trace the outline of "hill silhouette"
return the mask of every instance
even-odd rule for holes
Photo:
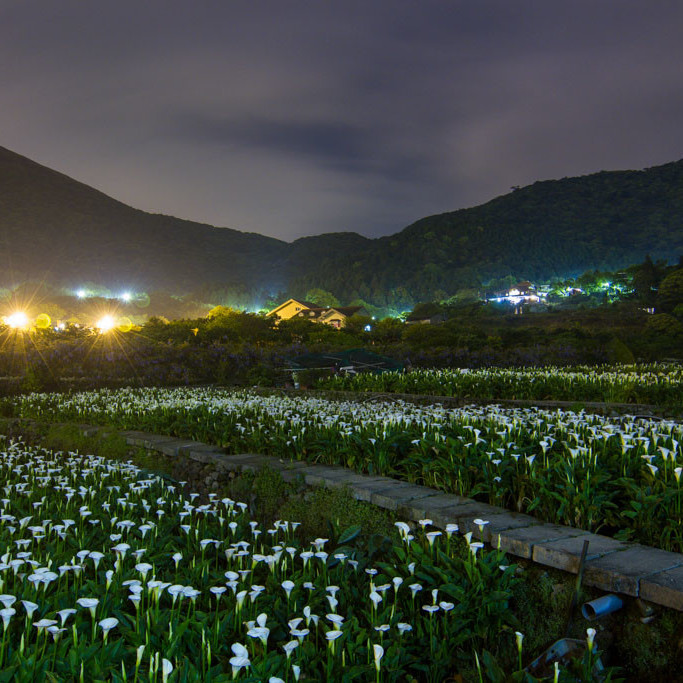
[[[0,147],[0,285],[8,286],[27,279],[74,287],[87,280],[109,287],[126,286],[182,293],[203,288],[263,295],[281,290],[300,296],[315,286],[329,291],[346,303],[358,298],[380,305],[398,305],[452,294],[459,289],[509,274],[524,280],[572,276],[588,269],[615,269],[644,260],[645,254],[674,261],[683,250],[683,160],[639,171],[608,171],[580,177],[538,182],[475,207],[423,218],[394,235],[372,240],[352,232],[307,237],[288,243],[260,235],[136,210],[80,182]]]

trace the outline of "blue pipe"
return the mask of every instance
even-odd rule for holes
[[[609,594],[586,603],[582,607],[582,614],[585,619],[592,621],[623,608],[623,602],[621,598],[613,594]]]

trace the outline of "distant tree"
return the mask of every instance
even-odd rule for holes
[[[229,307],[218,305],[209,310],[206,316],[209,319],[220,317],[226,317],[238,312],[233,309]]]
[[[344,332],[354,335],[360,335],[364,332],[367,325],[372,325],[372,320],[370,316],[356,314],[348,318],[344,327]]]
[[[416,305],[408,317],[408,319],[414,319],[430,317],[442,312],[443,310],[442,306],[436,302],[424,302]]]
[[[392,317],[387,317],[372,324],[372,337],[381,343],[398,342],[402,336],[406,324],[400,319]]]
[[[359,306],[365,310],[368,315],[378,317],[381,310],[379,307],[373,305],[362,299],[356,298],[349,303],[349,306]]]
[[[677,269],[663,279],[659,287],[657,295],[656,304],[657,310],[666,313],[673,311],[679,304],[683,304],[683,269]]]
[[[263,305],[265,309],[269,311],[274,309],[284,302],[290,298],[287,293],[282,291],[274,294],[270,294],[266,297]]]
[[[452,296],[446,300],[441,302],[446,306],[455,308],[459,307],[472,305],[480,300],[476,289],[470,289],[460,289]]]
[[[315,288],[308,290],[305,296],[305,300],[317,304],[322,307],[332,307],[339,306],[340,304],[339,300],[331,293],[320,288]]]
[[[642,265],[638,268],[634,274],[632,284],[636,295],[645,303],[652,305],[656,296],[656,290],[659,279],[659,274],[657,268],[648,254]]]
[[[683,338],[683,324],[675,317],[665,313],[650,316],[647,321],[646,326],[646,330],[654,335],[663,335],[671,338],[678,339]]]

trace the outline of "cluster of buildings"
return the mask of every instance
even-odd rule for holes
[[[521,314],[523,310],[523,306],[531,304],[536,305],[545,305],[548,292],[539,290],[535,285],[528,281],[521,281],[509,289],[493,292],[487,292],[485,296],[485,300],[500,303],[506,303],[513,306],[516,314]]]
[[[322,307],[317,304],[301,300],[294,299],[290,299],[267,313],[267,316],[276,316],[278,320],[289,320],[293,318],[301,318],[309,320],[313,322],[327,324],[339,329],[344,327],[348,319],[355,314],[365,314],[365,308],[358,306],[346,306]]]

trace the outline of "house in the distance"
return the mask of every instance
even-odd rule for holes
[[[522,314],[524,310],[524,305],[530,305],[530,310],[538,310],[545,309],[547,293],[546,291],[539,291],[535,285],[528,281],[521,281],[509,289],[485,295],[486,301],[491,301],[499,303],[506,303],[513,306],[515,314]]]
[[[435,312],[437,313],[411,314],[405,320],[406,325],[424,324],[435,325],[444,322],[446,319],[446,315],[442,312]]]
[[[276,316],[280,320],[287,320],[295,316],[302,311],[309,311],[319,308],[317,304],[300,300],[290,299],[285,302],[274,309],[267,313],[267,316]]]
[[[287,320],[294,318],[303,318],[311,321],[330,325],[337,328],[343,328],[350,317],[356,314],[363,314],[366,310],[359,306],[349,306],[321,307],[314,303],[304,301],[295,299],[290,299],[266,314],[269,316],[276,316],[278,321]]]
[[[360,306],[346,306],[344,307],[332,307],[324,309],[320,316],[319,321],[337,328],[341,328],[345,326],[348,318],[356,314],[362,314],[366,311]]]

